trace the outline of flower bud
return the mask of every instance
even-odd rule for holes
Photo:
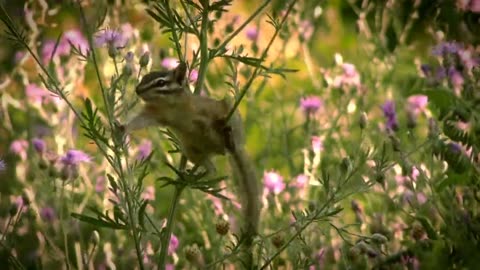
[[[355,246],[356,247],[363,253],[364,253],[370,248],[368,244],[366,242],[362,241],[358,242]]]
[[[375,174],[375,181],[383,186],[384,186],[385,182],[385,176],[383,172],[379,172]]]
[[[425,235],[425,231],[423,227],[419,222],[416,222],[412,224],[412,237],[416,240],[421,240]]]
[[[352,167],[352,165],[351,161],[349,157],[344,157],[341,162],[340,167],[343,173],[347,173],[351,171]]]
[[[9,210],[10,217],[11,216],[15,216],[17,214],[18,210],[18,205],[14,203],[15,204],[12,204]]]
[[[359,119],[359,125],[362,130],[366,128],[368,124],[368,117],[366,113],[364,112],[362,112]]]
[[[133,72],[132,68],[130,64],[128,64],[124,66],[123,69],[122,73],[127,77],[130,77],[133,73]]]
[[[97,230],[94,230],[91,235],[90,240],[94,246],[97,246],[100,240],[100,236]]]
[[[229,231],[230,225],[228,221],[221,219],[216,223],[216,230],[218,234],[222,235],[222,236],[227,234]]]
[[[411,112],[407,112],[407,127],[410,129],[414,129],[416,127],[417,123],[416,115]]]
[[[432,139],[436,138],[438,137],[440,132],[439,131],[438,125],[435,119],[431,118],[429,118],[428,121],[428,137]]]
[[[49,166],[49,165],[45,159],[44,158],[40,158],[39,162],[38,163],[39,168],[43,170],[47,169]]]
[[[149,64],[150,58],[150,52],[146,51],[141,57],[139,63],[142,68],[145,67]]]
[[[273,236],[271,242],[272,240],[272,244],[277,248],[278,248],[282,247],[285,241],[285,240],[282,234],[277,234]]]
[[[108,48],[108,53],[109,57],[114,58],[117,56],[118,52],[118,51],[116,47],[113,43],[109,43]]]
[[[396,152],[400,152],[401,148],[400,140],[396,137],[393,135],[391,135],[389,136],[392,144],[393,150]]]
[[[376,233],[371,236],[372,241],[378,244],[383,244],[387,242],[388,242],[388,238],[382,234],[378,233]]]
[[[25,193],[23,196],[22,194],[22,201],[24,206],[27,207],[30,205],[30,200]]]
[[[360,255],[361,255],[361,251],[359,247],[355,245],[356,246],[351,247],[348,251],[347,256],[350,260],[354,262],[359,259]]]
[[[203,260],[201,252],[196,243],[195,245],[187,246],[185,249],[185,259],[191,263],[198,266],[202,265]]]

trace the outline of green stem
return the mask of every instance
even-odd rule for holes
[[[169,210],[169,214],[168,214],[166,227],[164,232],[164,236],[161,242],[161,248],[158,266],[158,269],[165,269],[166,261],[167,259],[168,249],[171,237],[173,226],[175,220],[175,216],[177,211],[180,198],[182,192],[185,186],[175,186],[173,198],[173,202]]]
[[[179,60],[183,62],[184,61],[182,52],[181,51],[181,47],[178,35],[177,35],[175,27],[173,27],[171,28],[172,38],[174,42]],[[169,17],[170,22],[173,22],[173,16],[170,5],[169,4],[169,0],[164,0],[163,2],[166,8],[168,17]]]
[[[11,223],[13,220],[15,216],[10,215],[9,219],[8,220],[7,224],[3,232],[2,236],[0,240],[0,242],[3,242],[6,238],[6,237],[8,230],[9,226],[10,228]],[[19,214],[18,211],[17,214]]]
[[[60,215],[62,230],[64,244],[65,260],[67,270],[70,269],[69,253],[68,242],[68,238],[65,226],[65,213],[64,209],[65,205],[60,205],[61,210]],[[60,202],[65,202],[65,193],[64,195],[65,187],[65,181],[62,182],[62,187],[60,197]]]
[[[202,11],[201,29],[200,36],[200,64],[197,81],[194,92],[194,94],[200,94],[204,83],[208,66],[209,59],[208,44],[208,15],[209,11],[208,8],[204,8]]]
[[[119,151],[115,151],[115,156],[116,160],[114,168],[118,166],[116,170],[123,186],[123,192],[125,193],[126,207],[126,211],[128,215],[128,222],[130,231],[133,237],[139,268],[142,270],[144,269],[142,252],[141,249],[139,236],[136,224],[136,221],[134,213],[134,205],[133,207],[130,191],[130,186],[125,176]],[[88,38],[88,42],[91,49],[92,59],[99,85],[101,89],[104,104],[111,130],[114,130],[114,118],[112,110],[109,103],[106,91],[103,85],[97,61],[91,33],[90,33],[85,14],[79,0],[77,1],[80,11],[81,18],[84,24],[85,31]],[[117,140],[114,140],[116,150],[120,147],[116,144]],[[125,153],[125,144],[121,146]]]

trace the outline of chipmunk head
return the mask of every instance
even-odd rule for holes
[[[168,95],[182,93],[186,90],[184,85],[186,76],[187,65],[183,62],[180,62],[178,66],[175,69],[166,71],[154,71],[147,74],[143,77],[141,81],[136,88],[136,92],[143,100],[147,101],[153,98]]]

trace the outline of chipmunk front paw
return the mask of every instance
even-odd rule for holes
[[[115,119],[114,126],[115,131],[117,131],[123,134],[126,132],[126,126],[122,124],[116,120]]]

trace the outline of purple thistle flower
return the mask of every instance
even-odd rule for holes
[[[153,186],[149,186],[147,187],[146,187],[142,195],[142,198],[145,200],[151,201],[155,200],[155,187]]]
[[[350,86],[354,86],[359,87],[360,85],[360,75],[356,69],[355,65],[354,65],[350,63],[344,63],[341,65],[343,72],[343,74],[339,74],[341,75],[335,77],[332,84],[335,87]]]
[[[61,41],[62,45],[66,46],[69,45],[69,51],[71,47],[70,43],[74,45],[82,54],[87,54],[87,53],[89,49],[89,45],[87,40],[84,36],[79,30],[74,29],[66,31],[63,36]]]
[[[322,139],[318,136],[313,136],[312,135],[311,140],[312,149],[314,153],[318,153],[323,150],[323,144]]]
[[[4,160],[0,159],[0,172],[3,171],[7,170],[6,169],[6,162]]]
[[[40,215],[43,221],[51,223],[56,219],[56,214],[55,210],[51,207],[45,207],[40,210]]]
[[[66,154],[60,158],[60,161],[65,165],[77,165],[81,162],[89,162],[91,161],[91,157],[84,152],[80,150],[79,150],[71,149],[73,150],[68,150]]]
[[[64,56],[68,56],[70,53],[71,48],[68,42],[64,42],[60,41],[55,51],[56,41],[52,40],[48,40],[43,43],[42,52],[42,60],[46,63],[47,63],[52,59],[56,57]]]
[[[194,69],[192,70],[191,71],[189,77],[189,81],[192,82],[196,82],[198,78],[198,70]]]
[[[264,178],[263,176],[265,190],[269,193],[271,193],[278,194],[285,189],[286,185],[283,181],[283,177],[279,174],[273,171],[269,171],[271,172],[264,172]]]
[[[311,21],[308,20],[304,20],[300,22],[299,27],[299,31],[300,35],[303,40],[310,40],[310,39],[312,36],[314,31],[314,27]]]
[[[125,56],[124,58],[126,62],[131,64],[132,62],[133,64],[134,57],[134,53],[132,51],[128,51]]]
[[[453,142],[449,143],[448,145],[452,151],[452,152],[457,153],[457,154],[462,152],[462,148],[460,144]]]
[[[407,100],[407,110],[412,113],[412,114],[417,115],[425,110],[428,103],[428,97],[424,95],[411,95]]]
[[[471,0],[470,3],[470,11],[474,13],[480,13],[480,0]]]
[[[170,240],[168,250],[168,254],[173,254],[177,249],[179,245],[179,241],[177,237],[173,234],[172,233]]]
[[[300,106],[304,111],[307,115],[316,113],[320,108],[323,104],[323,102],[319,97],[315,96],[308,96],[310,97],[301,98],[300,102]]]
[[[473,67],[476,67],[480,65],[480,60],[478,57],[474,57],[471,50],[463,50],[458,52],[459,57],[465,68],[468,71],[472,70]]]
[[[247,28],[246,31],[246,36],[249,40],[254,41],[256,41],[259,35],[258,28],[254,26]]]
[[[398,123],[395,108],[395,103],[392,101],[386,101],[382,107],[384,115],[387,121],[386,124],[387,129],[390,130],[397,130],[398,128]]]
[[[142,140],[141,144],[138,146],[137,159],[140,160],[146,159],[151,153],[152,151],[152,142],[148,140]]]
[[[456,53],[461,49],[461,45],[459,43],[455,42],[443,42],[439,44],[432,48],[432,54],[436,56],[442,56],[446,54],[452,54]]]
[[[161,62],[161,66],[167,69],[172,69],[176,68],[179,64],[179,60],[177,58],[171,57],[164,57]]]
[[[25,91],[27,97],[32,101],[36,103],[42,103],[47,101],[50,97],[50,93],[45,89],[35,84],[30,84],[26,86]]]
[[[11,152],[23,158],[24,160],[26,157],[26,151],[28,147],[28,143],[26,140],[20,139],[16,139],[18,140],[13,141],[11,145],[10,146],[10,152]]]
[[[426,64],[422,64],[420,67],[421,70],[424,75],[424,76],[429,77],[432,73],[432,69],[430,65]]]
[[[128,40],[121,32],[110,29],[106,29],[102,31],[95,37],[95,43],[97,47],[100,47],[106,45],[113,46],[116,48],[121,48],[125,47],[128,41]]]
[[[27,55],[25,51],[17,51],[15,54],[14,58],[15,62],[16,63],[20,63],[25,57]]]
[[[309,180],[308,176],[304,174],[299,174],[295,179],[294,187],[301,189],[307,186],[308,184],[308,180]]]
[[[33,140],[32,138],[32,144],[34,148],[39,154],[43,154],[45,152],[46,148],[46,142],[42,139],[38,138],[34,138]]]
[[[461,87],[464,83],[464,79],[461,73],[453,67],[450,67],[448,70],[448,74],[450,81],[454,87]]]
[[[446,79],[447,73],[447,72],[445,68],[441,67],[439,67],[438,69],[437,67],[436,74],[436,78],[434,78],[438,81],[442,81],[445,77]]]
[[[105,191],[105,177],[103,176],[101,176],[96,179],[95,190],[97,193],[101,193]]]

